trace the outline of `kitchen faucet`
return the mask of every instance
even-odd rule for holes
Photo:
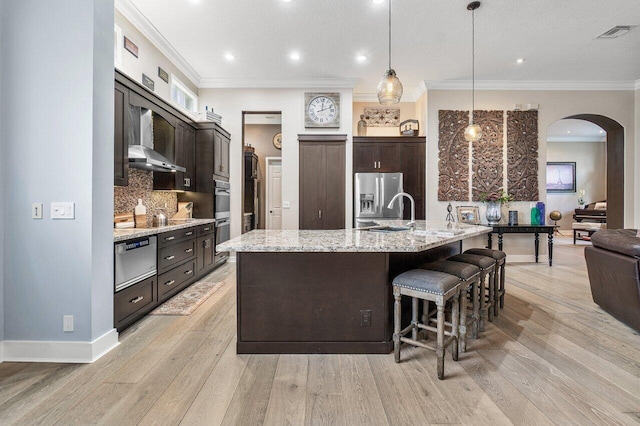
[[[410,199],[411,205],[411,221],[406,225],[411,228],[412,231],[415,230],[416,223],[415,220],[415,202],[413,197],[409,194],[405,192],[401,192],[397,194],[391,199],[391,200],[388,205],[387,208],[391,209],[396,199],[400,197],[405,196]]]

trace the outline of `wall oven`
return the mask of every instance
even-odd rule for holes
[[[216,246],[230,239],[230,218],[224,219],[216,219],[215,228],[215,242]],[[218,252],[216,249],[214,263],[217,265],[226,261],[229,256],[229,252]]]
[[[230,218],[230,186],[229,182],[222,181],[218,180],[214,180],[214,217],[216,220],[221,219],[226,219]]]
[[[156,274],[157,270],[157,236],[149,236],[135,239],[115,244],[115,281],[114,288],[115,292],[120,291]]]

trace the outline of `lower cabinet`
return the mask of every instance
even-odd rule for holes
[[[153,276],[131,286],[115,294],[114,299],[114,327],[119,331],[128,326],[157,306],[157,276]]]
[[[215,244],[215,234],[213,233],[197,238],[197,277],[202,277],[215,267],[215,252],[214,248]]]
[[[158,276],[158,302],[160,303],[166,300],[176,293],[190,284],[196,276],[196,261],[194,257],[192,259],[163,274]]]

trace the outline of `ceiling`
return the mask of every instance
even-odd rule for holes
[[[329,86],[334,78],[354,87],[354,94],[372,94],[388,65],[388,2],[375,4],[373,0],[187,0],[116,0],[119,9],[123,4],[143,16],[182,58],[195,82],[201,87],[291,87],[317,80]],[[539,0],[535,1],[485,0],[476,12],[476,78],[478,88],[485,81],[494,83],[569,82],[607,86],[602,83],[637,85],[640,79],[640,26],[617,39],[596,39],[599,35],[617,25],[640,25],[640,0]],[[471,78],[471,12],[466,10],[467,0],[392,0],[392,63],[408,94],[417,92],[421,84],[468,83]],[[291,60],[289,54],[296,50],[301,58],[297,61]],[[357,54],[367,56],[363,63],[356,60]],[[234,56],[233,60],[224,59],[228,52]],[[522,64],[515,63],[518,58],[525,58]]]
[[[573,119],[562,119],[551,124],[547,129],[547,142],[606,142],[606,133],[602,128],[597,125],[585,120]]]

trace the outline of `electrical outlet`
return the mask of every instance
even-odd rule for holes
[[[371,325],[371,315],[372,311],[370,310],[362,310],[360,311],[361,323],[361,327],[370,327]]]
[[[32,203],[32,219],[43,219],[43,204],[41,203]]]
[[[63,318],[63,332],[73,332],[74,330],[74,319],[73,315],[64,315]]]

